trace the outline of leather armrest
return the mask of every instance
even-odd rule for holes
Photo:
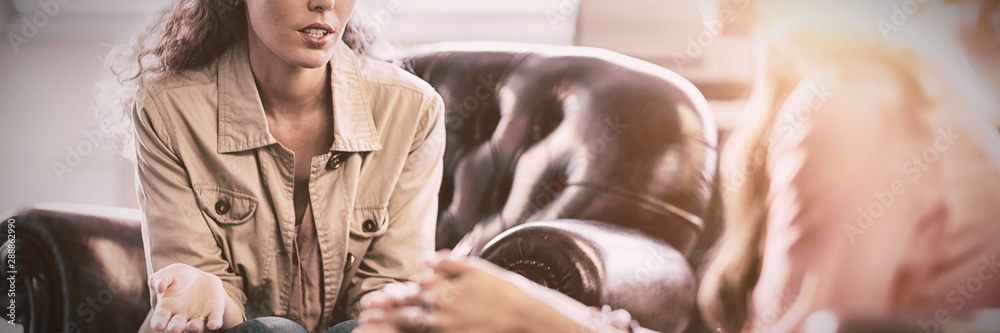
[[[489,242],[484,249],[482,257],[506,269],[520,274],[541,285],[561,292],[589,306],[608,305],[615,309],[625,309],[644,327],[663,332],[682,332],[695,312],[696,283],[692,271],[683,254],[665,242],[635,230],[603,222],[572,220],[552,220],[527,223],[506,231]]]
[[[136,332],[150,307],[138,210],[94,206],[63,204],[41,204],[9,214],[4,226],[13,225],[15,286],[13,297],[15,304],[15,322],[24,325],[26,332]],[[5,244],[2,249],[5,260],[5,279],[10,277],[9,257],[10,248]],[[2,295],[4,307],[10,305],[9,281]],[[4,321],[8,320],[10,310],[4,309]]]

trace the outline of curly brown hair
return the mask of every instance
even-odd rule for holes
[[[132,158],[133,151],[132,124],[130,113],[139,90],[175,73],[199,68],[209,64],[224,52],[233,41],[247,36],[246,1],[220,0],[176,0],[148,19],[114,45],[104,60],[105,69],[97,80],[95,113],[99,127],[109,140],[115,144],[127,158]],[[358,54],[371,57],[375,38],[357,19],[358,15],[354,15],[347,24],[343,36],[344,42]]]

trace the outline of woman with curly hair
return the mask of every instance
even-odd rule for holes
[[[142,30],[114,48],[108,60],[111,74],[102,84],[101,97],[105,112],[119,113],[131,135],[124,139],[134,147],[138,198],[144,219],[142,227],[153,307],[140,331],[321,332],[360,313],[359,298],[391,282],[404,280],[419,270],[418,254],[432,249],[444,140],[441,99],[429,85],[392,64],[366,56],[370,41],[350,18],[356,1],[310,0],[175,0]],[[350,321],[329,331],[350,330]]]

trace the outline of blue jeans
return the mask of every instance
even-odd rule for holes
[[[288,319],[280,317],[262,317],[249,320],[226,331],[228,333],[308,333],[307,330],[297,323]],[[350,320],[338,324],[326,331],[325,333],[350,333],[358,324],[357,320]]]

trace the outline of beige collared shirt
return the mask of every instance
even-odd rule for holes
[[[246,42],[238,41],[207,67],[174,75],[141,92],[134,114],[138,199],[144,215],[143,228],[148,274],[174,263],[188,264],[220,277],[230,297],[243,306],[244,318],[267,316],[300,317],[289,312],[295,273],[301,265],[292,258],[296,229],[293,195],[294,155],[271,136],[248,59]],[[310,204],[322,264],[323,310],[320,328],[359,314],[358,301],[362,295],[397,280],[404,280],[422,269],[417,256],[433,247],[444,146],[443,103],[434,90],[425,82],[392,65],[356,55],[340,41],[330,64],[333,99],[333,143],[328,153],[312,158],[309,184]],[[149,331],[148,320],[141,331]]]

